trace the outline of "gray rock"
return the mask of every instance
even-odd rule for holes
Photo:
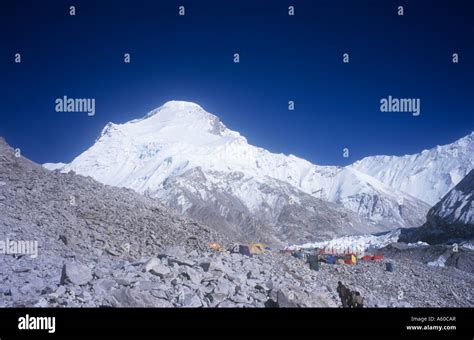
[[[62,284],[66,284],[70,283],[76,285],[84,285],[88,283],[92,280],[92,273],[90,269],[86,266],[82,264],[75,262],[67,263],[63,266],[61,278],[60,283]]]
[[[176,246],[170,246],[165,249],[164,254],[168,256],[177,258],[186,256],[186,250],[184,246],[178,245],[174,245]]]
[[[202,307],[203,305],[202,301],[201,301],[197,295],[193,294],[186,294],[184,298],[183,304],[183,307]]]
[[[210,268],[211,264],[210,262],[202,262],[198,265],[203,269],[204,272],[208,272]]]
[[[116,284],[117,283],[113,280],[107,279],[99,279],[94,283],[93,288],[95,293],[98,294],[105,295],[109,293]]]
[[[231,286],[229,282],[229,281],[223,279],[219,279],[219,281],[218,281],[215,289],[214,290],[214,294],[217,295],[227,296],[230,294],[231,290]]]
[[[183,269],[180,269],[181,274],[186,277],[186,279],[190,280],[192,283],[197,285],[201,283],[201,279],[202,279],[200,275],[196,270],[191,267],[180,267]]]
[[[171,273],[171,271],[169,267],[161,264],[156,264],[158,265],[154,265],[150,270],[150,273],[154,275],[158,276],[161,278],[163,278]]]
[[[143,268],[143,269],[145,272],[149,272],[154,266],[161,265],[162,263],[160,259],[154,258],[152,258],[150,259],[144,263]]]

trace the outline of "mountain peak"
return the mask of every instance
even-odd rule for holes
[[[206,112],[201,106],[193,102],[173,100],[168,101],[161,106],[149,112],[146,117],[154,116],[160,112],[164,111],[171,112],[194,113],[206,113],[210,115],[212,114]]]
[[[168,101],[161,106],[163,107],[180,109],[185,109],[194,108],[203,110],[201,106],[196,103],[187,101],[171,100],[172,101]]]
[[[217,142],[219,140],[224,143],[233,141],[237,139],[240,141],[247,141],[240,134],[227,128],[220,120],[217,116],[206,111],[199,105],[192,102],[172,100],[153,110],[143,117],[139,119],[135,119],[122,124],[108,123],[102,131],[98,139],[104,138],[108,139],[117,137],[132,140],[136,143],[148,144],[151,142],[167,144],[170,143],[183,143],[193,145],[197,145]]]

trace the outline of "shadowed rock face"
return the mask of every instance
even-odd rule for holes
[[[432,244],[447,242],[456,242],[473,239],[474,237],[474,170],[473,170],[451,190],[434,206],[429,211],[427,215],[427,221],[422,227],[418,228],[405,230],[401,233],[400,240],[409,242],[422,241]]]
[[[428,212],[427,218],[427,222],[432,225],[438,225],[442,224],[447,225],[469,225],[474,226],[474,169],[450,191]]]
[[[276,245],[293,244],[299,244],[317,240],[330,239],[339,235],[378,232],[386,229],[361,218],[355,213],[337,204],[321,200],[303,192],[288,183],[274,179],[269,179],[264,183],[252,178],[247,178],[243,173],[205,172],[200,168],[195,168],[178,177],[171,178],[166,180],[161,190],[153,195],[180,213],[185,214],[210,226],[219,232],[238,240],[246,241],[259,240]],[[247,196],[247,192],[252,192],[258,199],[259,203],[253,206],[248,204],[242,196]],[[269,203],[260,204],[260,201]]]

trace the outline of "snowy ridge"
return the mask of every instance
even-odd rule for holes
[[[436,147],[417,154],[401,156],[378,156],[368,157],[354,163],[351,167],[367,174],[379,180],[389,186],[407,193],[432,205],[436,203],[451,189],[474,168],[474,131],[470,134],[462,138],[451,144]]]

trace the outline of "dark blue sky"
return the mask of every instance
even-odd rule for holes
[[[1,2],[0,86],[1,96],[0,133],[11,145],[21,148],[24,155],[38,162],[68,162],[91,145],[107,122],[121,123],[144,115],[150,110],[172,99],[193,101],[219,116],[228,127],[242,133],[253,144],[276,152],[291,153],[319,164],[346,164],[366,156],[378,154],[400,155],[451,142],[474,130],[472,102],[474,90],[474,7],[469,0],[367,1],[308,0],[196,1],[143,1],[32,1],[17,0]],[[78,113],[59,113],[54,111],[54,99],[62,96],[96,98],[96,117]],[[387,95],[421,99],[421,116],[414,117],[408,113],[380,113],[379,100]],[[460,64],[451,64],[452,52],[460,53]],[[22,52],[22,64],[14,64],[13,57],[16,52]],[[179,17],[177,11],[179,5],[186,5],[186,17]],[[287,100],[296,101],[296,111],[287,111]],[[405,16],[396,16],[397,5],[405,5]],[[350,147],[351,157],[345,160],[341,154],[344,147]],[[296,6],[296,16],[287,15],[288,4]],[[123,64],[123,55],[131,52],[132,64]],[[70,17],[67,10],[72,3],[77,9],[76,16]],[[350,64],[342,64],[342,55],[350,52]],[[233,64],[233,55],[240,52],[240,64]]]

